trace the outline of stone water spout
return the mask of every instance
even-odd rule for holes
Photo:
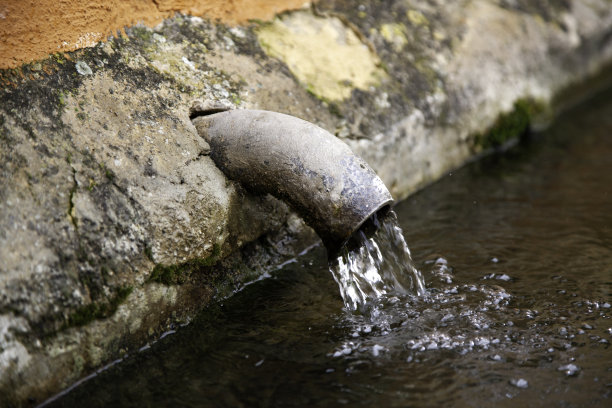
[[[325,130],[313,124],[295,117],[275,112],[256,110],[235,110],[225,111],[213,110],[192,119],[200,135],[211,145],[210,155],[216,164],[229,178],[237,181],[253,192],[270,194],[289,203],[318,234],[330,253],[337,251],[359,227],[375,213],[387,210],[394,200],[382,181],[364,160],[354,154],[347,145]]]

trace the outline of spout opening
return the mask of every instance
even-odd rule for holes
[[[374,234],[380,226],[378,220],[384,217],[392,209],[393,199],[389,199],[373,210],[364,217],[361,222],[356,224],[356,225],[351,231],[349,235],[340,241],[331,239],[323,240],[328,253],[328,258],[331,259],[335,258],[340,251],[345,246],[351,248],[351,244],[359,233],[360,231],[364,231],[367,236]]]

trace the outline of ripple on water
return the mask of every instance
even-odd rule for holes
[[[509,290],[496,283],[495,274],[485,276],[480,283],[461,283],[454,275],[452,266],[441,256],[423,263],[428,288],[424,296],[409,295],[383,295],[371,302],[367,314],[345,313],[340,325],[350,332],[350,339],[340,341],[326,356],[330,358],[355,362],[367,359],[383,359],[412,364],[436,361],[449,353],[459,356],[473,355],[474,359],[521,367],[551,366],[555,362],[566,362],[556,367],[567,376],[577,376],[581,369],[575,364],[567,362],[574,349],[590,346],[607,347],[610,343],[599,335],[588,335],[597,327],[593,324],[584,322],[584,318],[598,311],[597,318],[609,319],[605,302],[582,299],[574,302],[573,306],[581,305],[585,314],[579,318],[557,320],[556,316],[565,312],[562,305],[549,302],[544,310],[517,307]],[[530,380],[518,377],[506,380],[518,389],[527,389]],[[512,279],[504,279],[499,283],[512,286]],[[610,334],[611,330],[607,327],[601,334]],[[564,326],[556,327],[558,321],[564,322]]]

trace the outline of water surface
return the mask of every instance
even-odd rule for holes
[[[373,317],[346,312],[336,284],[329,273],[325,251],[321,246],[275,273],[273,277],[256,283],[222,303],[209,307],[195,322],[109,369],[53,402],[50,406],[127,407],[179,406],[184,407],[248,407],[365,406],[369,407],[448,406],[517,406],[612,407],[612,295],[612,92],[562,117],[550,131],[501,155],[492,156],[455,172],[395,207],[415,263],[426,280],[426,296],[419,297],[408,295],[386,298]]]

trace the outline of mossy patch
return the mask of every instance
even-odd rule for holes
[[[519,99],[514,103],[512,111],[500,115],[492,127],[486,132],[475,135],[475,145],[484,149],[500,147],[509,141],[519,138],[525,134],[529,129],[530,125],[535,117],[545,112],[546,107],[543,103],[529,99]]]
[[[221,250],[219,245],[215,243],[211,255],[205,258],[196,258],[180,264],[172,265],[167,265],[157,264],[154,268],[148,281],[162,283],[166,285],[181,284],[186,282],[193,273],[206,267],[210,267],[216,264],[219,259],[221,254]]]
[[[133,287],[128,286],[118,288],[112,297],[106,302],[93,302],[78,309],[73,313],[69,317],[63,328],[83,326],[95,320],[110,317],[115,313],[120,304],[124,302],[133,291]]]

